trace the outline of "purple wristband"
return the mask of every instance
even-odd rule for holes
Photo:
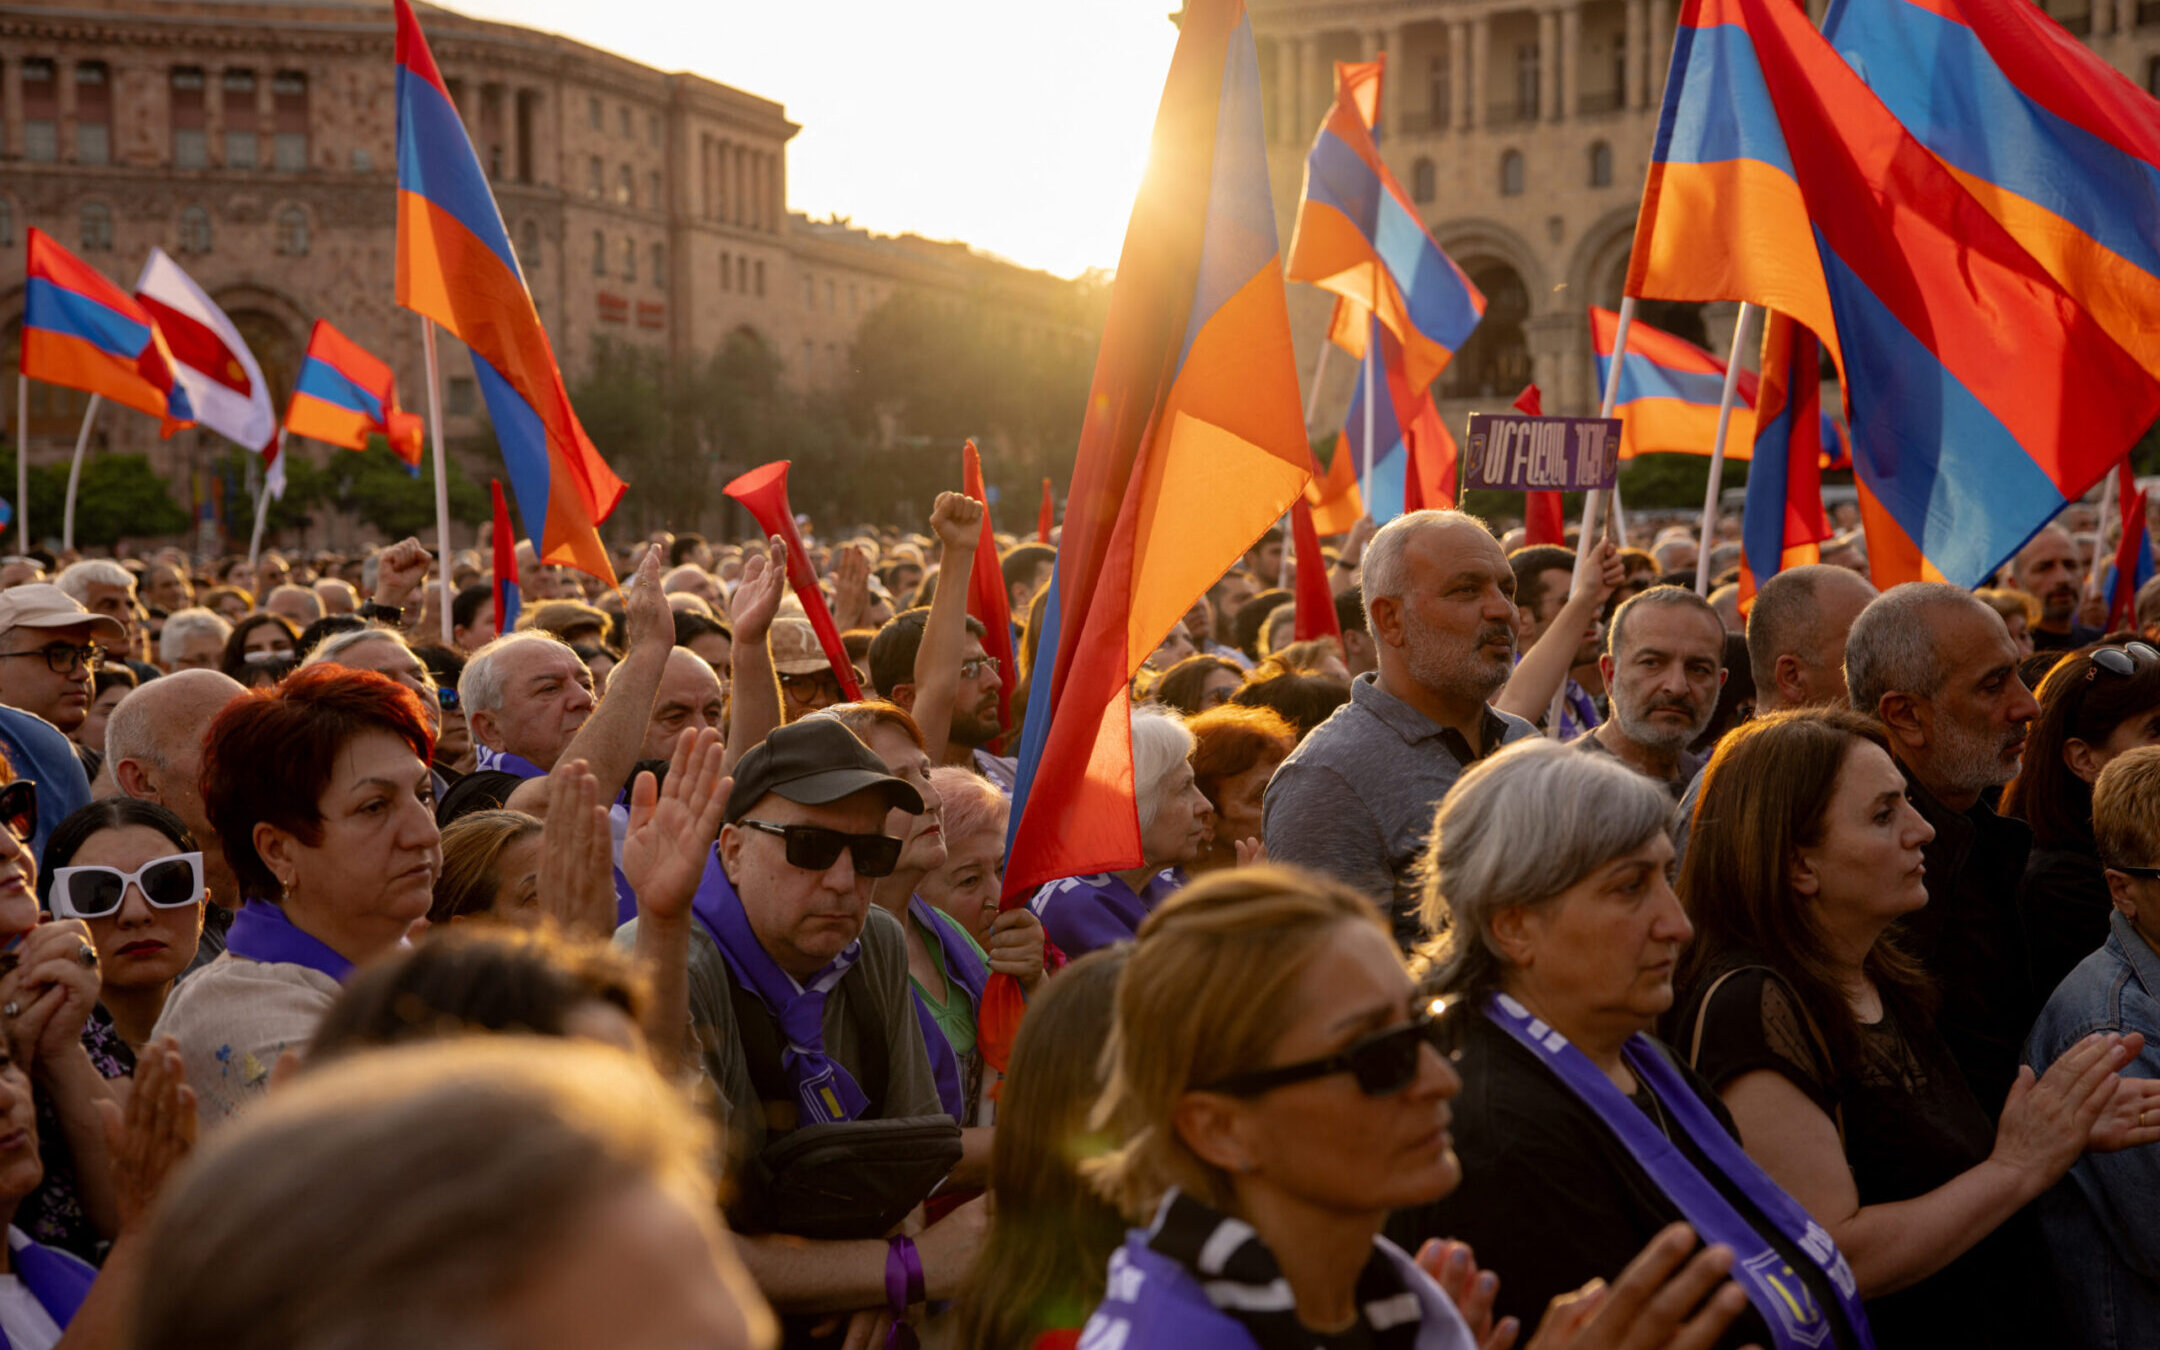
[[[888,1305],[895,1319],[885,1342],[885,1350],[905,1350],[917,1344],[913,1329],[903,1320],[910,1305],[922,1302],[925,1296],[925,1272],[916,1244],[907,1236],[894,1236],[888,1240],[889,1247],[884,1276]]]

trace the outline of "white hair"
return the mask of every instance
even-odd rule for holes
[[[388,641],[410,652],[410,646],[398,632],[384,627],[372,626],[336,634],[318,644],[301,663],[302,668],[323,664],[344,665],[343,654],[354,647],[370,641]]]
[[[167,618],[159,640],[159,655],[166,664],[176,663],[190,641],[205,634],[214,634],[221,644],[230,637],[232,625],[215,611],[201,607],[191,607],[174,612]]]
[[[1462,521],[1483,531],[1487,528],[1480,518],[1461,511],[1428,509],[1399,516],[1380,529],[1367,544],[1361,559],[1361,586],[1368,631],[1378,631],[1372,621],[1372,604],[1376,598],[1403,598],[1408,584],[1403,555],[1409,541],[1421,528]]]
[[[120,564],[106,559],[92,559],[77,562],[62,570],[54,579],[54,584],[71,598],[87,608],[90,597],[90,588],[94,585],[123,587],[132,594],[136,586],[136,577]]]
[[[1131,718],[1132,757],[1138,819],[1143,833],[1149,828],[1166,801],[1168,781],[1176,766],[1188,759],[1195,745],[1194,737],[1175,712],[1159,707],[1144,707],[1134,709]]]
[[[1987,606],[1968,592],[1948,583],[1910,582],[1887,589],[1863,609],[1849,632],[1845,656],[1846,679],[1852,707],[1874,717],[1885,693],[1900,692],[1922,698],[1934,698],[1948,676],[1947,654],[1940,649],[1931,615],[1952,606]]]
[[[458,682],[459,705],[467,713],[496,711],[503,706],[505,693],[503,673],[498,667],[501,655],[506,649],[525,643],[542,642],[554,645],[575,655],[573,649],[552,633],[536,628],[527,628],[498,636],[483,646],[468,659]]]

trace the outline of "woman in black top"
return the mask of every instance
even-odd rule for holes
[[[1894,920],[1927,904],[1922,851],[1934,832],[1912,806],[1879,724],[1848,710],[1781,713],[1735,730],[1709,764],[1679,890],[1698,935],[1684,962],[1674,1039],[1730,1109],[1751,1156],[1809,1209],[1849,1257],[1880,1346],[2048,1344],[2051,1330],[2028,1232],[2013,1216],[2061,1176],[2084,1149],[2160,1140],[2160,1127],[2140,1127],[2140,1111],[2157,1120],[2155,1084],[2115,1076],[2137,1048],[2118,1037],[2090,1037],[2037,1082],[2023,1070],[1998,1125],[1991,1125],[1930,1022],[1930,989],[1924,973],[1885,936]]]
[[[1432,980],[1440,992],[1467,1005],[1453,1132],[1465,1179],[1447,1198],[1392,1216],[1388,1234],[1410,1248],[1429,1238],[1458,1237],[1501,1276],[1496,1312],[1529,1320],[1554,1295],[1618,1274],[1632,1254],[1665,1225],[1685,1219],[1708,1241],[1728,1246],[1749,1307],[1719,1344],[1794,1347],[1862,1346],[1865,1323],[1835,1244],[1741,1152],[1723,1109],[1646,1033],[1672,1003],[1672,972],[1692,930],[1670,886],[1669,799],[1661,787],[1613,760],[1538,740],[1509,747],[1471,768],[1442,802],[1426,859],[1425,923],[1446,933]]]
[[[2094,648],[2062,657],[2039,686],[2040,716],[2032,723],[2019,775],[2005,788],[2000,813],[2024,819],[2035,834],[2019,900],[2035,994],[2044,999],[2079,962],[2105,944],[2112,906],[2091,830],[2092,786],[2107,763],[2127,749],[2160,743],[2160,653],[2141,641]]]

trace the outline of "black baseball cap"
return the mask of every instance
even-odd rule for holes
[[[907,782],[890,774],[883,761],[842,723],[829,717],[813,717],[777,728],[738,762],[725,816],[728,824],[741,820],[765,795],[774,794],[801,805],[825,805],[866,790],[881,790],[890,806],[918,814],[925,808],[919,792]]]

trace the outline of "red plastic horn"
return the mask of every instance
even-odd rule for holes
[[[723,493],[743,504],[754,515],[767,537],[778,535],[785,542],[787,577],[810,622],[846,700],[852,702],[861,699],[861,691],[795,525],[785,489],[789,460],[765,464],[744,474],[727,484]]]

